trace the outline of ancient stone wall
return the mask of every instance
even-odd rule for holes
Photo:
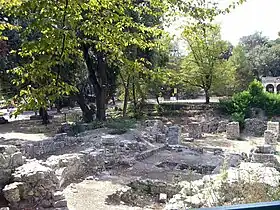
[[[72,146],[82,141],[82,137],[71,137],[66,135],[68,134],[64,133],[62,133],[54,136],[45,140],[24,144],[21,149],[22,154],[28,158],[37,158],[45,154],[48,154],[62,149],[66,147]]]
[[[231,122],[227,124],[226,133],[227,140],[228,139],[236,139],[240,138],[240,131],[239,122]]]
[[[17,167],[22,165],[25,161],[25,159],[22,155],[22,154],[15,146],[11,145],[0,145],[0,189],[2,189],[9,181],[11,177],[12,173]]]
[[[249,119],[245,119],[244,129],[244,133],[250,136],[253,136],[258,137],[263,136],[264,132],[267,128],[267,122],[257,118],[251,118]]]
[[[168,128],[167,137],[167,143],[170,145],[174,145],[181,144],[181,127],[177,125],[173,125],[175,126],[172,126]]]
[[[9,203],[12,209],[46,209],[53,208],[57,209],[62,208],[67,209],[67,203],[63,195],[59,188],[59,181],[56,175],[55,176],[55,171],[50,168],[43,165],[36,161],[32,161],[29,163],[27,163],[17,168],[16,171],[12,174],[12,178],[13,182],[5,187],[3,191],[4,196]]]
[[[200,123],[194,122],[192,124],[191,122],[188,126],[189,139],[190,138],[195,138],[195,139],[203,137],[202,136],[202,128]]]

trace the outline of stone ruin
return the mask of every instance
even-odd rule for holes
[[[58,209],[67,209],[67,202],[64,197],[62,192],[59,189],[59,181],[56,175],[55,176],[55,171],[48,167],[46,167],[37,162],[31,162],[26,164],[25,164],[18,168],[16,170],[12,175],[12,183],[4,187],[3,192],[4,196],[9,203],[12,209],[29,209],[27,208],[36,209],[47,209],[51,208]]]
[[[196,122],[193,122],[188,124],[189,138],[191,138],[198,139],[202,137],[202,129],[201,124]]]
[[[236,139],[240,138],[240,131],[239,122],[231,122],[227,124],[226,131],[226,135],[227,139]]]
[[[170,145],[176,145],[181,144],[181,127],[174,125],[176,126],[172,126],[168,128],[167,135],[167,144]]]
[[[269,122],[271,121],[267,122],[267,130],[264,131],[264,145],[259,145],[255,148],[251,150],[250,154],[250,158],[252,162],[256,162],[268,164],[272,164],[275,167],[279,167],[280,165],[277,159],[274,154],[276,151],[276,147],[278,143],[279,135],[279,122]]]
[[[56,209],[67,209],[67,203],[59,189],[58,179],[55,174],[55,171],[48,167],[47,167],[36,161],[32,161],[25,163],[26,161],[25,157],[22,154],[15,146],[11,145],[0,145],[0,157],[1,161],[0,170],[0,186],[2,190],[2,196],[9,202],[9,206],[12,209],[47,209],[51,208]],[[4,199],[1,196],[0,199]]]
[[[255,118],[248,118],[250,119],[245,119],[244,128],[244,133],[250,136],[259,137],[263,136],[263,134],[267,128],[267,122],[261,119]]]
[[[165,125],[159,120],[146,120],[144,126],[144,131],[135,135],[135,140],[126,140],[118,138],[118,135],[103,135],[95,139],[89,138],[86,136],[69,136],[65,133],[59,134],[50,139],[25,145],[19,149],[13,146],[0,146],[0,164],[1,162],[0,184],[2,184],[3,194],[12,209],[56,209],[58,210],[67,209],[67,203],[63,195],[62,189],[74,181],[78,181],[88,174],[94,175],[113,168],[121,166],[132,166],[136,161],[140,161],[157,153],[163,150],[175,150],[182,153],[181,138],[181,127],[177,125]],[[267,129],[264,133],[265,145],[259,146],[252,150],[248,161],[261,163],[272,162],[277,164],[274,154],[274,146],[277,142],[279,130],[279,123],[268,122]],[[212,132],[226,132],[227,139],[236,139],[240,138],[240,128],[238,122],[231,122],[225,121],[213,121],[213,128],[208,130]],[[184,171],[184,170],[199,171],[204,175],[212,175],[220,172],[222,165],[210,167],[198,166],[193,167],[187,164],[177,163],[174,169]],[[144,181],[138,189],[136,196],[131,196],[136,190],[132,188],[127,192],[120,192],[115,194],[112,199],[127,203],[133,202],[137,195],[142,195],[139,191],[140,188],[148,188]],[[40,161],[27,159],[24,156],[28,158],[37,158],[47,154],[53,153],[74,145],[84,145],[82,150],[76,153],[52,156]],[[188,124],[187,132],[192,139],[202,138],[203,126],[201,123],[194,122]],[[160,202],[165,203],[178,192],[178,188],[176,191],[171,193],[165,190],[160,190],[152,196]],[[235,167],[239,165],[243,157],[236,155],[230,157],[226,167]],[[224,160],[227,155],[221,149],[214,148],[213,154]],[[159,167],[174,166],[174,163],[167,161],[155,166]],[[198,148],[202,150],[198,155],[205,153],[206,148]],[[149,186],[155,190],[155,186],[149,182]],[[86,144],[86,142],[94,142],[94,144]],[[129,194],[129,199],[125,196]],[[162,185],[158,183],[157,187]]]

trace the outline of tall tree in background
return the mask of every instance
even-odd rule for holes
[[[222,67],[220,68],[221,64],[227,60],[223,58],[224,53],[228,51],[229,47],[228,43],[222,40],[220,33],[220,28],[218,25],[214,25],[207,23],[199,23],[195,25],[186,26],[184,31],[183,36],[186,41],[188,45],[188,49],[189,53],[186,58],[183,65],[182,72],[184,80],[191,85],[204,89],[205,95],[206,103],[209,103],[210,95],[210,90],[213,84],[218,81],[221,75],[224,75]]]

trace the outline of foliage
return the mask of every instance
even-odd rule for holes
[[[280,44],[278,39],[271,41],[267,37],[263,36],[261,32],[257,32],[249,36],[241,37],[239,46],[243,49],[246,58],[247,74],[249,73],[253,75],[256,79],[260,79],[262,75],[263,76],[280,76],[279,66],[280,56]]]
[[[240,45],[237,45],[233,50],[232,55],[229,59],[229,63],[235,68],[235,71],[232,78],[233,78],[233,83],[232,81],[233,87],[233,91],[235,92],[239,92],[245,90],[246,90],[250,83],[251,82],[254,80],[254,76],[247,59],[244,48]]]
[[[224,100],[220,100],[220,104],[219,105],[221,110],[227,114],[231,114],[233,119],[242,123],[243,123],[244,119],[250,115],[250,108],[260,108],[265,111],[266,115],[270,117],[277,115],[280,115],[280,95],[263,91],[263,86],[258,80],[254,80],[249,86],[247,91],[243,91],[233,95],[231,99]]]
[[[109,128],[112,129],[109,133],[112,134],[121,134],[125,133],[130,129],[135,128],[136,120],[134,119],[127,119],[119,118],[121,119],[116,119],[108,120],[104,125],[104,126]]]
[[[116,88],[116,80],[119,74],[123,76],[129,76],[132,92],[135,109],[143,104],[149,84],[157,84],[161,77],[153,77],[157,72],[157,67],[162,66],[166,60],[168,54],[160,50],[165,43],[160,42],[163,32],[162,21],[167,11],[174,11],[184,15],[203,22],[212,21],[218,15],[229,11],[235,7],[235,3],[224,9],[217,8],[217,4],[207,0],[193,1],[178,1],[170,0],[166,1],[154,0],[147,1],[117,0],[103,0],[99,1],[93,0],[84,1],[70,0],[61,1],[41,0],[28,0],[24,1],[18,0],[0,0],[0,11],[7,17],[13,17],[19,23],[17,29],[22,42],[16,53],[25,61],[11,70],[14,76],[5,80],[11,80],[20,90],[15,99],[18,103],[17,114],[27,109],[35,110],[41,107],[45,108],[65,95],[76,95],[80,89],[75,80],[79,67],[70,68],[78,61],[86,65],[88,79],[93,87],[96,98],[96,115],[98,120],[105,120],[106,104]],[[14,28],[15,24],[5,21],[0,20],[0,32]],[[85,103],[81,107],[91,121],[90,112]],[[237,5],[245,1],[238,0]],[[78,97],[82,97],[84,93],[80,93]],[[65,74],[70,80],[64,78]],[[123,80],[128,82],[128,77]],[[133,53],[135,49],[139,52]],[[196,28],[196,23],[192,26]],[[3,40],[5,37],[0,35]]]
[[[221,39],[220,31],[220,27],[218,25],[214,25],[210,23],[198,23],[195,25],[190,25],[186,26],[184,31],[183,36],[186,41],[188,45],[188,51],[190,52],[186,57],[182,66],[181,77],[185,82],[193,86],[201,88],[205,91],[206,98],[206,102],[209,103],[209,92],[213,85],[218,82],[225,81],[229,78],[230,71],[227,70],[229,69],[225,69],[221,66],[227,61],[223,57],[224,52],[225,52],[230,48],[229,44]]]

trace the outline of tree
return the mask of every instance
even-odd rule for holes
[[[265,70],[266,66],[265,59],[265,55],[268,49],[267,46],[268,42],[268,38],[264,36],[263,36],[261,32],[257,32],[251,35],[242,37],[240,40],[239,45],[243,48],[249,67],[252,72],[252,73],[256,79],[260,80],[262,76],[266,74]]]
[[[235,69],[234,82],[234,89],[233,87],[234,92],[238,92],[246,90],[250,83],[251,82],[254,80],[254,76],[252,70],[251,72],[250,66],[246,57],[246,55],[242,46],[241,45],[237,45],[233,50],[232,56],[230,57],[229,62],[233,65]]]
[[[223,70],[219,67],[226,61],[223,57],[225,51],[226,53],[230,47],[227,42],[221,40],[220,29],[219,25],[215,25],[208,23],[199,23],[195,25],[189,25],[184,28],[183,36],[186,41],[188,45],[188,49],[189,54],[187,55],[183,65],[182,72],[184,79],[184,81],[192,85],[203,89],[205,93],[206,103],[209,103],[210,95],[210,90],[214,82],[215,84],[219,79],[223,72]]]
[[[62,74],[66,70],[65,66],[74,64],[77,59],[85,63],[90,83],[94,88],[97,109],[96,116],[98,120],[105,120],[106,104],[115,84],[115,79],[122,66],[129,60],[138,65],[146,67],[148,52],[156,46],[155,39],[161,37],[162,29],[161,24],[154,24],[154,20],[158,20],[170,6],[176,7],[193,17],[199,17],[199,19],[212,18],[223,11],[215,8],[206,9],[200,8],[201,4],[205,4],[206,0],[192,1],[169,1],[151,0],[147,1],[117,0],[88,0],[84,1],[68,0],[53,1],[49,0],[11,0],[7,1],[1,0],[0,9],[8,15],[27,23],[24,30],[19,28],[22,43],[18,53],[26,62],[12,70],[17,77],[12,81],[22,89],[15,98],[20,102],[17,113],[27,109],[45,108],[63,95],[68,95],[77,92],[77,87],[64,81]],[[137,89],[143,100],[142,86],[146,73],[141,72],[133,78],[133,90]],[[127,57],[126,50],[135,46],[142,52],[132,60]],[[143,18],[146,14],[150,20],[145,23],[135,20],[134,15]],[[0,30],[11,26],[2,22]]]
[[[157,27],[149,27],[136,22],[128,15],[128,11],[134,10],[138,13],[152,12],[151,8],[157,7],[159,9],[162,4],[158,1],[152,0],[149,4],[143,3],[136,5],[131,1],[127,0],[117,1],[119,0],[109,1],[105,0],[99,1],[90,0],[81,2],[74,0],[68,0],[56,2],[48,0],[40,1],[25,1],[21,4],[14,7],[9,12],[20,19],[26,19],[30,20],[28,25],[25,31],[21,33],[24,37],[24,41],[20,52],[21,56],[29,58],[30,62],[13,70],[23,80],[15,81],[17,85],[21,85],[25,86],[22,90],[18,98],[25,98],[27,103],[20,105],[22,109],[30,108],[36,106],[47,106],[46,98],[50,101],[54,101],[61,95],[69,94],[78,89],[64,82],[61,78],[64,64],[72,64],[77,57],[83,59],[86,64],[90,81],[93,85],[96,97],[97,115],[97,119],[101,120],[105,120],[106,101],[108,97],[108,84],[111,67],[115,61],[123,62],[124,56],[123,52],[129,45],[136,45],[141,49],[152,48],[152,42],[148,38],[160,32]],[[39,37],[30,41],[27,37],[34,33],[38,33]],[[128,30],[130,28],[135,28],[139,32],[135,33]],[[160,9],[158,13],[154,13],[155,16],[160,15]],[[27,81],[32,81],[32,84],[27,84]],[[52,71],[55,67],[58,71]],[[28,13],[28,18],[24,15]]]

